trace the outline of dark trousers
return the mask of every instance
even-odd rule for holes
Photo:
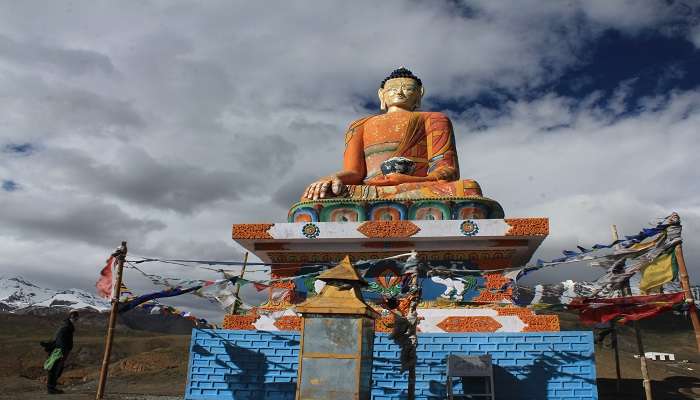
[[[67,356],[64,356],[57,360],[48,372],[48,376],[47,385],[48,388],[56,388],[57,382],[64,369],[64,362]]]

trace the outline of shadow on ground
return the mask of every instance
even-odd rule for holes
[[[652,380],[652,394],[654,400],[696,400],[700,399],[700,378],[684,376],[673,376],[660,381]],[[644,393],[641,379],[621,379],[620,386],[620,393],[617,392],[617,385],[615,379],[607,379],[603,378],[598,380],[599,400],[611,400],[644,399]]]

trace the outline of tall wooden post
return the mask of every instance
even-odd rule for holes
[[[234,303],[231,308],[230,313],[231,314],[236,314],[240,302],[239,302],[240,282],[236,284],[236,287],[234,292],[235,298]],[[243,278],[245,273],[246,268],[249,254],[247,251],[244,256],[244,260],[241,271],[239,277],[239,278]]]
[[[686,301],[689,301],[689,312],[695,335],[698,352],[700,352],[700,320],[698,316],[692,291],[690,288],[689,278],[682,251],[682,245],[677,245],[675,251],[679,269],[679,276],[682,287],[685,293]]]
[[[127,253],[127,242],[123,240],[120,247],[113,255],[117,258],[118,264],[116,280],[112,294],[110,315],[106,337],[104,354],[97,389],[96,400],[102,400],[103,398],[111,353],[114,333],[114,329],[118,312],[119,299],[122,280],[123,267]]]
[[[619,393],[621,392],[621,371],[619,357],[619,344],[618,342],[617,327],[614,319],[611,322],[612,335],[611,339],[613,344],[616,373],[616,392]],[[611,229],[614,240],[617,240],[618,237],[616,224],[611,225]]]
[[[640,362],[642,378],[643,378],[643,387],[645,392],[645,396],[646,400],[653,400],[651,386],[651,382],[649,376],[647,364],[640,331],[638,321],[634,319],[633,324],[635,332]],[[619,239],[618,233],[616,225],[611,226],[613,237],[615,241]]]
[[[613,344],[616,372],[616,392],[619,393],[621,392],[621,372],[619,354],[619,345],[618,341],[617,328],[614,319],[611,323],[612,335],[611,339]]]
[[[647,400],[651,400],[654,398],[652,396],[651,383],[648,371],[647,362],[643,345],[640,328],[637,320],[633,320],[633,325],[635,332],[640,362],[643,381],[643,386],[645,393],[645,397]]]

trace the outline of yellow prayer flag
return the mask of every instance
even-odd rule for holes
[[[652,289],[659,287],[666,283],[673,281],[676,277],[678,268],[676,260],[674,248],[658,257],[643,269],[639,286],[640,292],[647,293]]]
[[[632,250],[639,251],[647,250],[655,246],[660,242],[666,239],[667,234],[664,230],[662,233],[651,239],[640,242],[635,244],[628,247],[628,249]]]

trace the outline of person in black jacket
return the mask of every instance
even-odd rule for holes
[[[58,394],[63,393],[61,390],[57,389],[57,382],[63,371],[65,361],[73,347],[73,336],[75,328],[74,324],[78,321],[79,315],[77,311],[73,310],[56,333],[52,348],[60,348],[62,351],[62,357],[54,363],[52,367],[48,370],[47,391],[50,394]]]

